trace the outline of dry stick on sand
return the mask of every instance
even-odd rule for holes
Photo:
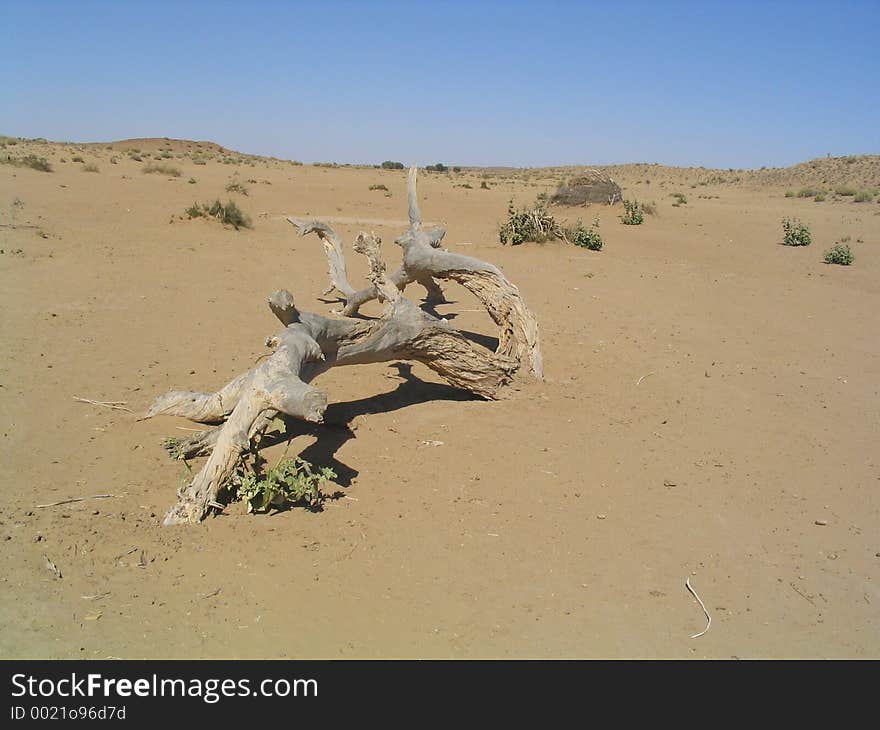
[[[640,377],[636,385],[639,386],[643,380],[650,376],[655,374],[654,372],[650,372]]]
[[[96,495],[86,496],[67,499],[51,503],[36,505],[37,508],[46,508],[93,499],[98,499],[111,498],[115,496],[111,494],[100,494]]]
[[[116,410],[120,410],[133,413],[131,409],[124,407],[125,401],[102,402],[73,396],[73,399],[76,401]]]
[[[696,599],[701,607],[707,619],[707,626],[703,631],[691,636],[692,639],[697,638],[705,634],[709,629],[711,625],[711,618],[703,602],[691,586],[690,586],[688,577],[685,584],[687,589]]]

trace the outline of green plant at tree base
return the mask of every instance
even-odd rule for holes
[[[808,227],[797,219],[784,218],[782,222],[784,234],[783,245],[792,246],[805,246],[810,245],[812,241],[811,234]]]
[[[625,211],[624,215],[620,216],[622,223],[626,225],[641,225],[644,221],[644,216],[642,208],[638,202],[634,200],[624,200],[623,203]]]
[[[837,243],[825,253],[824,260],[826,264],[850,265],[854,262],[854,257],[848,244],[841,243]]]
[[[286,506],[302,504],[311,510],[319,510],[327,496],[321,490],[321,486],[326,482],[336,478],[335,471],[326,467],[317,469],[308,462],[298,457],[281,459],[271,468],[264,470],[265,461],[259,454],[255,454],[253,465],[242,469],[233,478],[234,494],[235,498],[248,501],[248,513],[263,513],[272,508],[280,509]]]

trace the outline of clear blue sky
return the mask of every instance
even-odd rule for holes
[[[643,2],[492,2],[333,2],[184,2],[0,0],[0,134],[91,142],[150,135],[209,140],[246,152],[303,160],[376,163],[386,159],[431,163],[528,166],[584,163],[647,162],[727,168],[786,165],[827,154],[880,153],[880,0]]]

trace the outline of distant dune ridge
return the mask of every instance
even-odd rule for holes
[[[579,165],[532,168],[493,166],[487,167],[461,165],[462,170],[480,172],[490,176],[520,177],[524,176],[555,177],[560,180],[597,171],[615,179],[665,180],[680,184],[739,184],[749,186],[766,186],[799,188],[806,187],[832,188],[842,185],[849,185],[862,189],[880,189],[880,155],[865,155],[834,157],[822,157],[781,168],[769,167],[754,169],[687,167],[670,166],[653,163],[632,163],[609,165]],[[8,140],[74,148],[80,150],[104,150],[112,152],[147,152],[178,156],[207,155],[250,160],[275,159],[279,158],[242,153],[210,141],[192,141],[165,137],[135,138],[106,142],[71,143],[0,136],[0,147],[8,154],[13,151],[8,145]],[[367,165],[338,163],[339,167],[371,167]],[[337,163],[313,163],[334,167]],[[447,161],[447,166],[457,165],[456,161]]]

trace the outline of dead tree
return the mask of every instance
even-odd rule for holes
[[[174,390],[156,399],[145,416],[172,415],[215,426],[176,445],[178,456],[209,456],[201,470],[178,491],[178,502],[166,514],[164,525],[199,522],[213,509],[223,510],[217,500],[219,491],[229,484],[245,453],[279,413],[311,423],[322,423],[328,396],[310,383],[331,367],[402,360],[422,362],[452,385],[486,399],[494,399],[523,365],[538,378],[542,373],[537,323],[514,286],[490,263],[436,249],[444,233],[441,229],[422,230],[416,196],[416,170],[409,173],[410,229],[396,241],[404,250],[403,266],[389,277],[380,254],[380,240],[373,234],[359,233],[353,247],[368,258],[370,265],[369,299],[377,299],[386,306],[380,319],[334,319],[298,310],[289,291],[281,290],[269,296],[268,305],[285,329],[265,342],[272,351],[269,357],[213,394]],[[500,328],[499,345],[495,354],[475,344],[443,320],[423,311],[401,294],[407,283],[418,281],[427,284],[432,277],[454,279],[476,294]],[[300,224],[301,233],[317,232],[327,249],[332,283],[348,299],[355,293],[347,279],[341,241],[330,228],[319,222]]]
[[[515,358],[526,366],[536,378],[543,378],[543,371],[537,322],[525,304],[518,290],[497,267],[474,258],[453,253],[439,248],[445,233],[443,228],[423,229],[416,188],[417,169],[413,166],[408,175],[409,230],[394,241],[404,249],[403,263],[389,278],[402,292],[409,283],[418,282],[428,291],[427,302],[443,302],[443,294],[435,279],[451,279],[461,284],[479,298],[500,330],[497,353]],[[378,298],[375,284],[357,291],[348,281],[342,243],[338,236],[325,224],[315,221],[308,222],[293,218],[287,218],[304,235],[315,232],[321,240],[328,258],[331,285],[326,293],[338,290],[346,301],[341,314],[352,317],[364,303]]]

